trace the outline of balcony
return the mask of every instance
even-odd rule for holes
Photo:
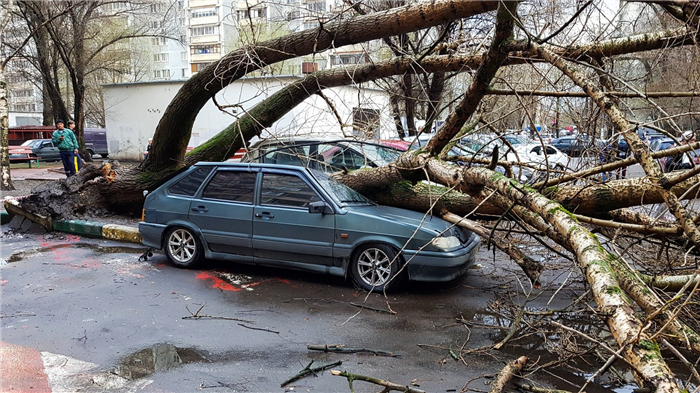
[[[266,2],[265,0],[248,0],[246,1],[238,1],[237,4],[236,9],[239,10],[245,10],[249,8],[252,8],[259,4],[263,3],[267,3]]]
[[[219,24],[219,18],[216,14],[212,16],[201,17],[195,18],[190,18],[189,21],[191,27],[203,25],[212,25]]]
[[[220,43],[220,38],[218,34],[217,34],[212,35],[194,36],[190,37],[190,44],[216,44]]]
[[[189,3],[189,7],[190,9],[194,8],[205,7],[209,7],[218,5],[218,0],[190,0]]]
[[[209,53],[207,54],[191,54],[191,62],[210,62],[218,60],[222,57],[220,53]]]

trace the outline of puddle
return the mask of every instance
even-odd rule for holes
[[[121,364],[114,369],[113,373],[121,377],[131,380],[140,379],[155,373],[165,371],[179,366],[183,364],[208,361],[206,357],[195,350],[190,348],[179,348],[171,344],[163,343],[159,343],[128,356],[122,360]]]
[[[45,252],[49,252],[65,248],[76,248],[89,249],[97,253],[107,254],[124,253],[142,254],[146,249],[142,247],[114,246],[104,246],[96,244],[58,244],[52,246],[30,249],[17,252],[8,257],[6,261],[8,263],[12,263],[19,262],[31,257]]]

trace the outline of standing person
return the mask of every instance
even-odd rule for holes
[[[152,138],[149,138],[146,150],[143,155],[143,159],[145,160],[148,156],[150,153],[150,152],[152,145]]]
[[[57,129],[52,135],[52,141],[54,145],[58,147],[65,173],[67,177],[74,176],[76,172],[76,168],[74,164],[75,160],[75,156],[78,152],[78,143],[72,131],[65,129],[63,120],[58,119],[56,123]]]
[[[692,165],[689,157],[689,153],[683,153],[670,157],[666,161],[665,172],[670,172],[674,170],[683,169],[688,169],[692,167]],[[696,138],[693,131],[686,131],[681,135],[680,146],[685,145],[696,142]]]
[[[77,152],[72,162],[75,166],[76,170],[76,174],[82,167],[82,160],[79,154]],[[67,123],[67,125],[68,129],[72,132],[75,139],[77,142],[77,137],[75,136],[75,132],[74,130],[76,126],[74,121],[70,120]]]
[[[616,160],[623,160],[627,158],[629,154],[630,149],[628,144],[625,139],[620,138],[617,144],[616,153]],[[616,170],[616,179],[625,179],[627,174],[627,168],[626,166]]]

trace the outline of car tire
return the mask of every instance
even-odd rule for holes
[[[108,154],[100,154],[102,158],[107,158],[108,156]]]
[[[175,266],[183,268],[193,268],[199,266],[203,259],[203,252],[201,243],[195,234],[189,229],[181,227],[173,227],[167,233],[165,239],[164,250],[168,258]]]
[[[398,275],[400,262],[400,258],[397,257],[397,253],[391,246],[380,244],[370,244],[368,245],[363,245],[354,252],[351,261],[351,276],[356,284],[365,290],[378,292],[397,288],[402,281]]]

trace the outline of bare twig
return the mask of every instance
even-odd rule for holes
[[[401,385],[384,380],[372,377],[357,374],[353,374],[343,371],[331,370],[331,374],[337,376],[341,376],[347,378],[350,386],[350,390],[354,391],[353,386],[352,388],[353,381],[363,381],[373,383],[377,385],[384,386],[386,389],[383,391],[391,391],[393,390],[408,393],[425,393],[425,391],[417,389],[407,385]]]
[[[229,320],[248,323],[255,323],[255,321],[247,320],[236,318],[231,317],[215,316],[205,315],[207,314],[200,315],[201,310],[206,306],[206,302],[193,314],[186,305],[187,310],[192,315],[188,316],[182,317],[182,319],[193,319],[197,320],[202,319],[212,319]]]
[[[348,353],[368,353],[379,356],[396,357],[400,357],[400,354],[396,354],[392,352],[381,350],[370,349],[364,348],[354,348],[346,347],[342,345],[307,345],[307,349],[311,350],[327,352]]]
[[[280,387],[284,387],[289,384],[295,381],[305,377],[311,374],[316,375],[317,372],[326,370],[327,369],[341,365],[343,361],[339,361],[325,365],[313,368],[309,367],[314,363],[313,359],[309,364],[296,375],[288,379],[281,384]]]
[[[279,332],[264,328],[260,328],[252,327],[242,324],[244,323],[239,323],[238,325],[248,329],[255,330],[263,331],[272,333],[279,334]]]

